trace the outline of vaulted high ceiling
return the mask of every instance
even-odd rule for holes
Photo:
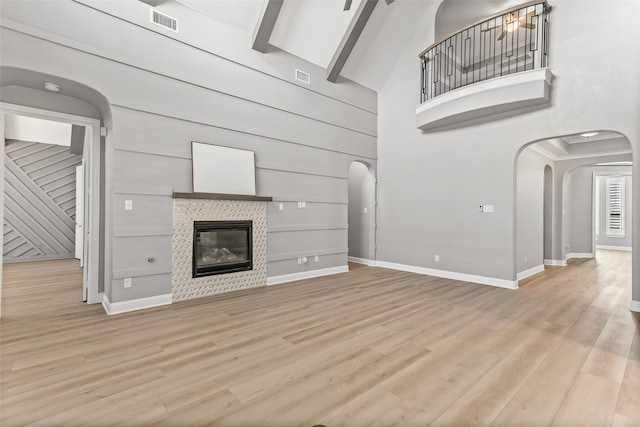
[[[442,0],[352,0],[349,10],[344,10],[346,0],[140,0],[153,6],[176,1],[213,19],[229,24],[254,35],[261,31],[253,47],[267,55],[275,50],[282,50],[301,58],[327,70],[327,76],[332,75],[335,82],[340,76],[349,79],[375,90],[379,90],[406,42],[420,31],[420,23],[426,11],[435,9]],[[423,29],[426,35],[434,29]]]
[[[345,10],[345,0],[140,0],[153,6],[176,1],[213,19],[227,23],[254,35],[254,48],[267,55],[275,50],[282,50],[301,58],[327,70],[328,79],[334,82],[343,77],[375,90],[380,89],[405,46],[412,37],[423,37],[426,45],[430,41],[452,31],[463,27],[481,18],[520,4],[523,0],[476,0],[473,8],[468,7],[468,3],[454,0],[352,0],[349,9]],[[434,28],[433,22],[437,12],[438,19]]]

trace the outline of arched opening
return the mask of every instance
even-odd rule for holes
[[[545,266],[566,266],[569,259],[586,259],[595,258],[598,249],[630,251],[632,218],[635,214],[631,209],[631,185],[632,155],[631,144],[625,136],[613,131],[595,131],[534,141],[522,147],[516,157],[516,246],[515,264],[517,279],[521,280],[536,273],[523,267],[525,252],[530,253],[538,242],[542,242]],[[628,233],[621,233],[614,248],[603,245],[602,232],[605,223],[602,205],[607,197],[602,194],[606,177],[615,177],[617,183],[623,178],[623,211],[619,214],[625,218],[622,226]],[[540,228],[529,210],[536,208],[543,224]],[[629,271],[631,266],[631,256],[617,257],[628,261]],[[537,238],[531,229],[540,230],[541,236]],[[539,198],[541,205],[535,205]]]
[[[353,161],[349,167],[348,182],[348,250],[348,260],[352,262],[368,265],[374,265],[375,261],[375,181],[375,176],[371,166],[359,161]]]
[[[73,81],[36,72],[2,66],[0,84],[2,88],[0,130],[6,140],[2,145],[3,173],[10,181],[3,180],[0,188],[3,225],[12,218],[14,228],[19,226],[21,238],[12,241],[12,247],[19,243],[25,248],[35,248],[22,260],[17,252],[10,252],[14,262],[78,257],[82,276],[83,289],[76,294],[89,303],[101,303],[102,282],[104,266],[104,222],[105,202],[104,183],[100,175],[104,173],[104,141],[100,128],[111,121],[109,107],[105,98],[95,90]],[[44,146],[48,143],[46,132],[41,136],[22,137],[25,141],[15,141],[15,134],[7,135],[7,128],[14,132],[16,119],[54,123],[71,129],[69,147],[47,156],[51,150]],[[55,83],[58,91],[48,92],[41,82]],[[5,255],[12,249],[0,238]],[[3,284],[0,278],[0,293]],[[75,184],[82,184],[80,190]],[[8,140],[12,147],[6,146]]]

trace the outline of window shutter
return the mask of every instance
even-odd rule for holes
[[[607,235],[613,237],[624,237],[624,178],[607,178]]]

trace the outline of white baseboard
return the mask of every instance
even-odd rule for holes
[[[377,261],[375,266],[386,268],[416,273],[426,275],[445,278],[455,280],[463,281],[509,289],[517,289],[518,285],[516,281],[487,277],[434,269],[381,261]]]
[[[557,260],[545,259],[544,261],[544,265],[549,266],[556,266],[563,267],[567,266],[567,264],[566,260]]]
[[[278,276],[268,277],[267,280],[267,286],[286,283],[301,280],[319,277],[336,274],[348,272],[349,271],[348,266],[338,266],[340,267],[335,267],[313,270],[297,273],[287,274]]]
[[[517,274],[517,280],[519,281],[544,271],[545,269],[543,264],[536,266],[521,272]]]
[[[143,298],[120,302],[111,303],[105,293],[103,295],[102,304],[107,314],[112,315],[150,308],[164,305],[168,305],[172,303],[172,294],[167,294]]]
[[[348,259],[349,262],[367,265],[368,266],[376,266],[376,262],[371,260],[355,257],[349,256]]]
[[[623,251],[632,251],[632,247],[620,246],[597,245],[596,245],[596,249],[612,250]]]
[[[565,256],[566,260],[577,258],[575,259],[584,259],[595,258],[594,254],[592,253],[570,253]]]
[[[632,300],[630,304],[630,310],[636,312],[640,313],[640,301],[638,301]]]

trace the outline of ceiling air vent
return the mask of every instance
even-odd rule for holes
[[[157,11],[158,10],[151,9],[151,21],[156,24],[166,28],[173,31],[178,32],[178,20]]]
[[[310,84],[310,74],[307,73],[297,69],[295,71],[295,76],[296,80],[298,80],[307,84]]]

